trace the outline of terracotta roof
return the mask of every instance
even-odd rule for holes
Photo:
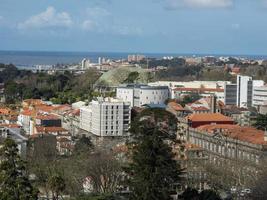
[[[17,124],[0,124],[0,127],[4,127],[13,128],[20,128],[21,126]]]
[[[184,111],[185,109],[179,104],[175,102],[171,102],[167,105],[169,106],[176,111]]]
[[[54,106],[53,109],[54,111],[58,110],[59,111],[66,111],[71,109],[71,106],[68,104],[63,104],[65,105]]]
[[[267,145],[267,141],[264,141],[264,131],[258,130],[256,128],[250,127],[243,127],[236,125],[232,125],[218,124],[216,125],[204,125],[197,128],[197,130],[205,131],[211,134],[213,134],[213,131],[217,129],[221,129],[221,130],[226,136],[242,141],[254,144],[258,144]]]
[[[35,111],[27,109],[25,110],[23,110],[20,114],[22,115],[31,116],[35,114]]]
[[[22,101],[24,102],[22,103],[26,103],[30,105],[37,105],[44,104],[44,102],[40,99],[26,99]]]
[[[37,126],[36,128],[36,132],[39,133],[45,133],[60,132],[67,132],[67,130],[61,127],[49,127]]]
[[[233,120],[229,117],[223,115],[219,113],[195,113],[193,114],[192,114],[188,116],[188,120],[195,121],[195,122],[198,121],[203,122],[208,121],[206,122],[210,121],[212,122],[215,121],[219,121],[217,122],[222,121],[233,122]]]
[[[208,111],[209,109],[203,106],[192,106],[191,109],[195,111]]]
[[[0,108],[0,115],[6,115],[10,114],[11,110],[12,109],[6,108]]]
[[[36,105],[35,108],[36,110],[44,112],[48,112],[49,114],[49,112],[53,111],[54,107],[53,106],[45,105]]]
[[[55,120],[60,119],[57,115],[51,114],[41,114],[39,113],[36,117],[36,119],[45,120]]]
[[[174,91],[182,91],[197,92],[224,92],[224,89],[218,88],[192,88],[178,87],[179,88],[175,88]]]

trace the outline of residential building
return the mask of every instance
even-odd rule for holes
[[[27,143],[28,139],[22,135],[21,134],[21,128],[14,127],[2,126],[0,124],[0,138],[1,144],[6,138],[10,138],[13,139],[18,146],[18,148],[20,155],[24,158],[26,157]]]
[[[253,90],[253,106],[259,109],[260,106],[267,105],[267,86],[257,86],[259,87],[254,87]]]
[[[146,58],[145,57],[144,55],[143,55],[128,55],[128,62],[138,62]]]
[[[90,102],[88,106],[82,107],[80,110],[80,128],[93,134],[97,136],[127,136],[130,123],[130,119],[131,112],[130,107],[130,103],[121,100],[109,98],[103,99],[105,98],[98,98],[98,100]]]
[[[142,105],[149,104],[164,104],[166,100],[170,98],[168,86],[153,86],[134,84],[129,84],[127,85],[122,85],[118,87],[117,88],[116,93],[116,97],[126,102],[130,102],[130,106],[133,107],[141,107]]]

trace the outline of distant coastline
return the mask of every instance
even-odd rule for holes
[[[267,55],[231,55],[209,54],[193,54],[187,53],[183,54],[175,53],[150,53],[134,52],[136,53],[130,52],[68,52],[38,51],[6,51],[0,50],[0,63],[8,64],[11,63],[19,67],[30,67],[36,65],[54,65],[58,63],[62,64],[79,63],[84,58],[90,59],[93,62],[97,62],[98,57],[103,57],[111,59],[126,59],[129,54],[136,54],[134,53],[142,54],[148,57],[159,58],[166,56],[175,56],[173,57],[183,56],[187,57],[194,56],[198,57],[207,56],[213,56],[217,57],[222,56],[226,56],[241,57],[258,60],[263,59],[267,59]]]

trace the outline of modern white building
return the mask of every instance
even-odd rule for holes
[[[87,59],[84,58],[81,63],[81,68],[82,70],[86,69],[90,67],[90,61],[91,60]]]
[[[255,88],[260,88],[264,85],[264,81],[260,80],[252,80],[252,77],[238,75],[237,78],[236,84],[228,83],[226,83],[224,87],[225,89],[225,97],[224,97],[226,106],[227,105],[235,105],[239,107],[243,107],[245,108],[249,107],[254,106],[254,92],[256,96],[255,100],[259,99],[258,95],[260,95],[258,90],[261,90]]]
[[[87,106],[80,108],[80,128],[93,134],[97,136],[127,136],[130,123],[131,112],[130,107],[130,103],[126,102],[116,99],[108,98],[104,99],[100,97],[97,101],[93,101]]]
[[[117,87],[116,93],[116,97],[126,102],[130,102],[131,107],[141,107],[142,105],[149,104],[164,104],[166,100],[170,98],[168,86],[152,86],[136,84],[127,84],[129,85],[124,85]]]
[[[247,76],[243,76],[239,75],[237,77],[237,98],[236,105],[239,107],[248,107],[252,106],[252,98],[253,84],[252,77]]]
[[[257,86],[253,88],[253,106],[255,107],[264,106],[262,105],[267,105],[267,86],[258,86],[257,88]]]

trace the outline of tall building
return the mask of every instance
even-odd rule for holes
[[[253,84],[252,77],[247,76],[243,76],[239,75],[237,77],[237,98],[236,105],[239,107],[251,107],[252,105],[252,98]]]
[[[146,58],[145,57],[144,55],[143,55],[128,55],[128,62],[138,62]]]
[[[131,107],[141,107],[142,105],[149,104],[164,104],[166,100],[170,98],[168,86],[152,86],[136,84],[127,84],[129,85],[124,85],[117,87],[116,93],[116,97],[126,102],[130,102]]]
[[[128,102],[124,102],[116,99],[108,98],[104,99],[100,97],[97,101],[93,101],[87,106],[80,108],[80,128],[93,134],[97,136],[127,136],[130,123],[130,116],[131,114],[130,105]]]
[[[225,105],[236,105],[237,99],[237,84],[233,84],[225,83],[224,92],[224,101]]]
[[[84,58],[81,63],[81,69],[83,70],[87,68],[89,68],[90,62],[90,60]]]

